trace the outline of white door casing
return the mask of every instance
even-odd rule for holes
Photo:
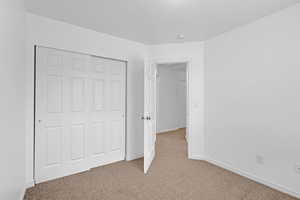
[[[144,173],[146,174],[148,171],[155,156],[155,152],[156,132],[156,81],[157,69],[156,64],[152,63],[154,64],[146,64],[144,67],[144,118],[143,116],[144,122]]]
[[[65,176],[87,170],[93,167],[124,159],[125,153],[125,72],[126,64],[122,62],[93,57],[87,55],[41,47],[37,47],[36,54],[36,106],[35,139],[35,180],[37,183]],[[96,60],[103,61],[106,65],[95,65]]]

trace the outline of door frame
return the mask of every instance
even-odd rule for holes
[[[43,48],[47,48],[62,51],[90,56],[121,62],[125,63],[125,115],[125,145],[124,150],[125,152],[123,160],[125,161],[127,156],[128,148],[128,144],[127,146],[128,140],[128,134],[127,136],[128,130],[127,132],[128,124],[127,126],[128,118],[128,110],[127,106],[128,102],[127,103],[128,95],[127,97],[128,91],[128,60],[124,60],[116,58],[107,57],[86,53],[58,48],[41,45],[34,45],[34,71],[33,69],[34,77],[34,85],[33,92],[34,90],[33,101],[33,105],[34,103],[33,110],[33,153],[32,151],[33,157],[33,186],[37,184],[36,181],[36,157],[37,152],[36,135],[36,112],[37,112],[36,108],[37,96],[36,92],[37,82],[37,49],[38,47]]]
[[[186,138],[188,148],[187,157],[190,158],[191,152],[190,144],[191,122],[191,94],[190,90],[191,82],[191,74],[190,76],[191,70],[191,60],[187,58],[181,58],[177,59],[155,59],[150,61],[150,64],[158,65],[163,64],[183,63],[187,64],[186,65],[186,109],[187,114],[186,115],[186,132],[188,136]],[[155,105],[156,107],[156,111],[157,109],[157,105]],[[157,88],[157,85],[154,86]],[[157,83],[158,82],[154,83],[157,84]],[[157,114],[157,113],[158,112],[154,113]],[[156,118],[157,120],[157,115]]]

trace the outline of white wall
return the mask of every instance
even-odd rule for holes
[[[178,127],[182,128],[186,127],[186,117],[187,111],[186,113],[187,107],[187,103],[186,105],[187,98],[187,94],[186,75],[186,71],[177,71],[177,84],[176,82],[177,90],[177,100],[178,104],[177,113]]]
[[[1,95],[0,102],[0,125],[1,129],[0,138],[0,155],[1,159],[0,170],[0,199],[7,200],[11,200],[20,199],[24,193],[25,173],[25,133],[24,129],[25,125],[24,106],[25,99],[24,86],[25,81],[24,70],[24,14],[25,16],[23,1],[21,0],[1,0],[0,5],[0,86]]]
[[[300,77],[300,4],[294,6],[245,26],[219,36],[205,43],[205,90],[206,126],[206,153],[208,158],[246,173],[272,184],[277,187],[298,195],[300,198],[300,174],[295,173],[294,165],[300,162],[300,125]],[[264,157],[264,164],[256,164],[256,155]]]
[[[157,79],[157,132],[159,133],[177,129],[185,127],[186,105],[185,100],[186,102],[185,90],[184,85],[186,80],[182,80],[182,74],[185,74],[185,72],[172,69],[172,65],[166,67],[165,65],[158,65],[158,73],[159,75]]]
[[[299,93],[300,83],[299,75],[300,69],[300,39],[300,4],[270,16],[266,17],[256,22],[229,32],[205,42],[205,53],[203,42],[197,42],[148,46],[147,51],[144,45],[110,36],[64,23],[29,14],[27,14],[27,36],[26,55],[27,99],[26,126],[27,182],[32,181],[33,101],[33,48],[34,44],[129,60],[128,77],[128,152],[131,157],[142,155],[143,149],[143,127],[139,119],[143,108],[143,63],[148,54],[150,60],[174,62],[186,60],[190,61],[190,66],[188,88],[190,96],[189,125],[190,131],[189,158],[201,159],[206,158],[252,175],[300,196],[300,178],[294,171],[294,163],[300,163],[298,152],[300,152],[299,121],[300,108],[299,103],[300,97]],[[256,164],[256,155],[264,157],[264,165]],[[205,119],[205,135],[204,132],[204,115]],[[5,77],[7,81],[11,80]]]
[[[204,93],[204,42],[191,42],[189,43],[168,44],[160,45],[156,45],[148,46],[149,60],[156,62],[175,62],[187,60],[190,62],[189,71],[190,77],[188,83],[188,90],[190,98],[188,104],[190,104],[190,110],[188,110],[189,119],[190,123],[189,125],[189,142],[188,149],[190,158],[198,159],[202,159],[204,156],[204,107],[203,109]]]
[[[144,45],[137,43],[103,34],[97,32],[61,22],[42,17],[28,13],[26,17],[27,23],[27,33],[26,37],[27,41],[26,48],[26,76],[27,80],[26,89],[27,97],[26,110],[26,157],[26,176],[27,184],[31,186],[33,179],[33,122],[34,106],[33,102],[34,98],[34,45],[40,45],[90,54],[107,57],[128,60],[128,70],[127,117],[127,151],[128,159],[132,159],[138,157],[143,156],[143,121],[139,120],[143,111],[143,73],[144,59],[146,56],[146,49]]]

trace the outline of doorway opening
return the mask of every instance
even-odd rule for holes
[[[158,139],[158,144],[161,137],[163,141],[164,140],[170,140],[178,142],[177,145],[180,144],[181,146],[179,150],[186,154],[186,157],[188,157],[188,113],[189,98],[188,91],[188,62],[175,62],[173,63],[161,63],[157,64],[156,89],[156,132]]]
[[[183,158],[185,159],[190,157],[189,135],[190,131],[190,101],[191,101],[189,89],[190,83],[189,75],[190,69],[190,62],[186,60],[181,61],[151,61],[144,66],[144,115],[142,118],[144,121],[144,173],[146,174],[149,170],[156,154],[156,148],[162,145],[156,145],[157,136],[161,136],[157,132],[163,132],[170,131],[175,129],[182,128],[183,134],[181,146],[183,150]],[[170,68],[169,74],[174,71],[176,72],[174,76],[177,77],[178,82],[168,85],[176,91],[174,96],[167,93],[171,89],[162,90],[161,83],[162,79],[162,70],[166,69]],[[183,103],[177,105],[178,100],[177,93],[177,87],[181,81],[181,89],[186,89],[181,92]],[[167,127],[157,127],[157,123],[162,124],[168,124],[163,122],[159,122],[163,119],[169,122],[175,121],[174,125]],[[161,114],[161,108],[165,108],[168,107],[167,114],[167,117],[157,116]],[[160,99],[162,95],[169,100],[163,100],[167,104],[162,106],[162,102]],[[179,114],[182,119],[178,120],[173,111]],[[170,109],[169,106],[174,103],[176,105]]]

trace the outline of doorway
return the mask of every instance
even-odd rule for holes
[[[183,135],[187,142],[188,140],[188,133],[187,129],[188,125],[188,81],[188,64],[185,62],[177,62],[173,63],[163,63],[157,64],[156,92],[156,121],[156,132],[158,135],[165,133],[171,133]]]
[[[170,131],[170,129],[178,128],[180,126],[185,126],[184,134],[184,138],[186,141],[186,157],[189,158],[190,156],[189,135],[190,129],[190,94],[189,90],[190,82],[190,62],[186,60],[174,61],[151,61],[147,63],[144,67],[144,114],[142,118],[144,121],[144,173],[147,174],[156,155],[156,137],[158,131]],[[186,116],[181,116],[183,119],[177,121],[173,115],[169,115],[169,120],[173,120],[177,122],[182,122],[177,127],[173,127],[160,130],[157,129],[157,112],[160,106],[157,102],[157,87],[159,84],[156,79],[159,78],[158,68],[162,65],[162,67],[167,67],[171,68],[175,71],[177,65],[178,71],[182,71],[180,80],[185,83],[184,85],[185,91],[181,93],[183,99],[185,97],[186,101],[180,106],[184,105],[183,106],[181,115],[185,115]],[[168,101],[167,100],[167,104],[177,101],[177,97],[174,97]],[[185,113],[184,111],[185,106]]]

